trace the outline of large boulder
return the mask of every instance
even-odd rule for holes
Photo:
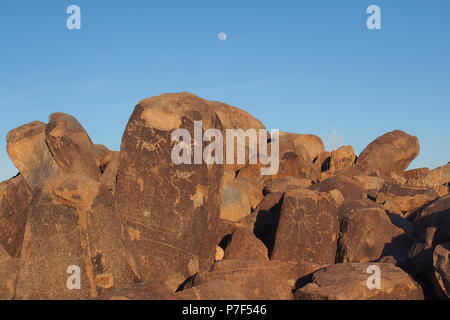
[[[399,130],[395,130],[377,138],[372,142],[363,150],[358,159],[358,164],[363,168],[375,170],[382,176],[397,178],[398,176],[403,176],[404,172],[410,164],[417,156],[420,150],[419,142],[417,138]]]
[[[243,178],[237,178],[231,181],[224,181],[221,190],[221,210],[220,215],[221,219],[232,221],[238,221],[251,213],[263,199],[263,191],[257,188],[249,181]]]
[[[355,164],[357,158],[355,154],[354,150],[352,146],[344,146],[332,151],[329,160],[329,170],[332,172],[336,172],[347,168]]]
[[[15,297],[17,276],[18,274],[18,270],[19,260],[10,256],[0,245],[0,300],[10,300]]]
[[[296,300],[423,300],[424,298],[422,290],[418,284],[406,273],[399,268],[391,264],[377,263],[344,263],[330,266],[315,272],[310,283],[294,292]],[[380,288],[373,287],[372,282],[370,278],[376,267],[380,269],[380,276],[381,284]]]
[[[214,262],[216,233],[220,212],[220,188],[223,171],[223,166],[218,164],[207,164],[203,161],[199,164],[176,164],[171,158],[174,145],[192,147],[188,141],[173,142],[171,138],[173,131],[181,128],[195,140],[194,121],[202,121],[203,130],[212,129],[223,129],[220,119],[212,110],[211,103],[191,94],[180,94],[167,94],[143,100],[136,107],[123,134],[115,195],[115,201],[118,213],[124,218],[125,232],[131,252],[135,255],[144,280],[158,279],[168,284],[170,288],[175,289],[188,277],[210,266]],[[205,142],[196,141],[197,146]]]
[[[433,256],[433,283],[435,287],[437,293],[440,298],[445,299],[450,299],[450,242],[447,242],[440,245],[436,246]]]
[[[448,185],[450,182],[450,162],[449,164],[433,169],[433,170],[424,176],[418,178],[418,179],[409,181],[411,184],[429,186],[438,186],[446,184]]]
[[[45,131],[46,137],[46,142],[53,157],[61,171],[66,174],[73,174],[85,176],[99,181],[100,171],[96,158],[95,147],[87,133],[78,121],[72,116],[62,113],[54,113],[49,116],[49,122],[46,127]]]
[[[304,264],[286,263],[275,261],[247,260],[229,260],[225,259],[216,263],[212,269],[206,272],[200,272],[193,281],[194,288],[213,281],[222,280],[228,281],[240,287],[244,296],[252,300],[293,300],[292,291],[295,287],[298,279],[306,276],[323,267],[315,264],[302,263]]]
[[[12,161],[19,170],[21,175],[26,182],[32,192],[36,191],[46,180],[58,174],[59,169],[46,143],[45,135],[46,125],[41,122],[35,121],[10,131],[7,136],[7,151]]]
[[[413,241],[404,231],[392,224],[390,219],[384,210],[375,206],[370,207],[361,207],[355,210],[349,212],[342,217],[340,225],[340,236],[338,242],[337,258],[336,261],[340,263],[345,262],[364,262],[375,261],[383,256],[394,255],[403,255],[407,257],[408,251],[412,245]]]
[[[336,206],[334,201],[329,194],[305,189],[300,189],[287,192],[282,203],[271,259],[280,261],[299,262],[305,262],[321,264],[327,264],[334,263],[335,259],[336,247],[339,230],[338,216]]]
[[[228,244],[225,249],[224,255],[225,259],[244,260],[268,260],[268,250],[262,241],[258,239],[250,229],[242,227],[237,227],[232,234]]]
[[[22,175],[19,175],[0,184],[0,247],[2,247],[13,257],[17,258],[20,256],[27,218],[30,211],[31,199],[31,193]]]
[[[67,175],[59,175],[46,181],[39,192],[34,197],[26,227],[22,252],[20,260],[20,270],[16,298],[21,299],[81,299],[94,298],[110,291],[127,287],[139,280],[134,261],[127,255],[121,239],[121,221],[112,208],[113,197],[108,188],[85,176]],[[73,290],[68,286],[69,278],[76,284],[76,278],[71,278],[71,274],[81,280],[79,290]]]
[[[433,202],[417,213],[414,221],[415,227],[415,234],[418,239],[411,249],[409,253],[413,270],[416,273],[423,276],[430,277],[432,273],[433,259],[433,253],[436,245],[450,241],[450,195],[440,198]]]

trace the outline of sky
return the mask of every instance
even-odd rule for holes
[[[35,120],[46,122],[51,112],[64,112],[75,116],[85,128],[94,142],[118,151],[125,126],[137,102],[144,98],[170,92],[189,91],[204,98],[223,102],[242,108],[263,122],[268,129],[315,134],[321,137],[329,148],[340,144],[353,146],[358,155],[374,138],[398,128],[419,138],[422,152],[410,167],[436,167],[450,162],[450,134],[448,130],[450,115],[450,0],[291,0],[230,0],[226,1],[208,0],[116,0],[112,1],[100,0],[0,0],[0,181],[18,173],[6,153],[6,135],[12,129]],[[69,5],[78,5],[81,10],[81,30],[69,30],[65,24],[69,16],[65,11]],[[381,30],[369,30],[365,22],[369,16],[366,11],[369,5],[378,5],[381,10]],[[220,32],[226,34],[226,39],[217,36]]]

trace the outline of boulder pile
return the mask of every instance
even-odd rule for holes
[[[7,137],[7,152],[19,171],[19,175],[0,183],[0,299],[98,299],[243,300],[247,299],[268,300],[450,299],[450,164],[431,170],[427,168],[406,170],[419,153],[420,148],[418,138],[398,130],[387,133],[373,141],[357,157],[352,146],[326,151],[320,138],[315,135],[280,132],[277,139],[267,131],[268,149],[275,153],[276,141],[279,147],[279,169],[275,175],[261,175],[261,165],[246,157],[245,163],[174,163],[172,154],[175,143],[172,133],[177,129],[196,137],[196,122],[202,121],[203,130],[225,132],[229,129],[266,130],[262,123],[243,110],[222,103],[205,100],[189,93],[177,93],[148,98],[138,103],[127,124],[119,151],[112,151],[102,145],[94,144],[80,123],[72,116],[61,113],[50,114],[48,124],[36,121],[10,131]],[[193,149],[206,146],[206,141],[191,141]],[[226,140],[238,148],[240,142]],[[250,155],[250,146],[243,149]]]

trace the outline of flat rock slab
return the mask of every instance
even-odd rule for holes
[[[373,263],[345,263],[330,266],[315,272],[310,283],[294,292],[296,300],[423,300],[422,288],[406,273],[399,268],[391,264]],[[373,275],[373,270],[369,274],[367,269],[371,266],[376,266],[380,268],[381,285],[379,289],[369,289],[368,282],[369,277]]]

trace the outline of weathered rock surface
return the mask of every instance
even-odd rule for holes
[[[367,195],[362,184],[357,180],[349,177],[345,175],[337,175],[323,181],[317,184],[312,185],[309,189],[316,190],[323,192],[330,192],[334,190],[339,190],[345,200],[359,200],[366,199]]]
[[[450,194],[437,200],[430,204],[417,214],[414,221],[415,227],[415,234],[418,239],[411,249],[409,253],[413,270],[415,273],[429,278],[432,272],[433,261],[433,253],[436,245],[450,241]]]
[[[337,257],[336,261],[339,263],[346,262],[367,262],[376,260],[383,256],[392,255],[397,255],[404,252],[405,256],[413,243],[413,240],[399,228],[392,224],[387,214],[383,209],[376,207],[363,207],[352,211],[344,215],[341,221],[340,228],[340,235],[338,243]]]
[[[413,213],[425,205],[438,198],[439,194],[432,189],[424,187],[404,186],[397,184],[386,184],[377,195],[376,202],[380,204],[387,204],[389,206],[390,212],[399,214],[408,215]]]
[[[268,250],[264,243],[256,237],[250,229],[241,227],[238,227],[231,235],[230,243],[226,246],[225,251],[225,259],[244,260],[268,260]]]
[[[223,169],[222,165],[212,164],[175,164],[170,157],[174,144],[171,140],[172,131],[182,127],[194,137],[194,121],[202,121],[203,129],[223,129],[220,119],[211,109],[211,103],[190,94],[183,93],[162,95],[141,101],[136,107],[129,121],[123,137],[122,142],[115,197],[118,212],[124,219],[126,236],[129,240],[131,252],[135,255],[144,280],[158,279],[168,284],[172,289],[176,289],[186,278],[207,267],[214,262],[216,231],[220,213],[220,196],[219,191]]]
[[[30,211],[31,199],[30,191],[22,175],[19,175],[0,184],[0,247],[2,247],[13,257],[17,258],[20,256],[27,218]]]
[[[1,246],[0,249],[0,300],[10,300],[14,298],[16,289],[16,283],[17,279],[18,271],[19,260],[10,256]]]
[[[178,296],[162,282],[158,281],[150,281],[146,282],[140,283],[131,287],[115,291],[101,296],[96,298],[96,300],[162,300],[179,300]]]
[[[94,298],[111,290],[124,288],[131,285],[139,279],[133,260],[127,256],[120,236],[121,232],[120,217],[116,215],[112,209],[113,197],[108,189],[94,180],[83,176],[67,175],[61,175],[47,181],[33,200],[29,217],[27,222],[22,252],[20,260],[20,270],[17,289],[17,299],[79,299]],[[79,290],[70,290],[67,284],[74,266],[80,270],[81,286]]]
[[[423,294],[419,285],[406,273],[399,268],[391,264],[375,263],[344,263],[327,267],[314,273],[311,282],[294,293],[297,300],[423,300]],[[380,268],[381,286],[379,289],[369,289],[368,282],[373,271],[368,270],[369,267],[374,265]]]
[[[68,174],[73,174],[85,176],[99,181],[100,169],[97,164],[95,148],[90,138],[81,125],[74,117],[63,113],[52,113],[49,118],[49,122],[46,126],[45,131],[45,141],[56,163],[63,173]]]
[[[285,132],[279,132],[280,140],[280,148],[288,149],[297,153],[302,153],[306,151],[312,161],[318,157],[321,153],[325,151],[323,142],[319,137],[314,135],[308,134],[300,134]]]
[[[352,146],[343,146],[338,149],[331,152],[330,159],[329,170],[332,172],[336,172],[347,168],[355,164],[357,158],[355,154],[354,150]]]
[[[225,280],[213,280],[191,288],[181,291],[176,294],[181,300],[248,300],[248,299],[243,292],[243,289],[239,285],[234,282],[229,281]]]
[[[378,171],[380,175],[388,177],[394,177],[402,176],[404,172],[411,162],[416,158],[419,153],[420,149],[419,143],[417,138],[399,130],[395,130],[377,138],[366,147],[360,155],[358,159],[358,164],[362,167]]]
[[[329,194],[304,189],[287,192],[282,203],[280,216],[276,232],[273,250],[271,255],[271,259],[276,260],[294,262],[307,262],[321,264],[330,264],[335,262],[336,244],[339,230],[337,210],[334,201]]]
[[[240,287],[244,296],[251,300],[293,300],[292,291],[295,287],[297,280],[321,268],[320,265],[306,263],[302,264],[285,263],[277,261],[266,261],[266,262],[250,260],[225,260],[216,263],[210,271],[199,273],[194,280],[194,288],[213,281],[222,280],[228,281]]]
[[[450,299],[450,242],[447,242],[440,245],[436,246],[433,256],[433,283],[437,292],[438,296],[443,299]]]

